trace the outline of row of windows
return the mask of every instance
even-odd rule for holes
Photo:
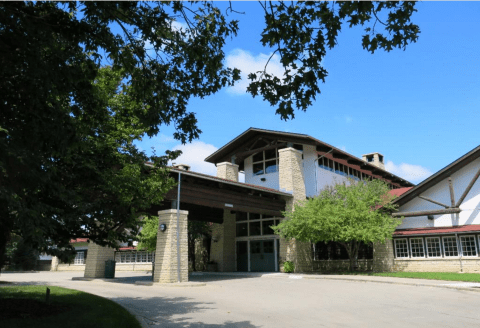
[[[270,227],[278,224],[279,220],[267,215],[263,215],[255,213],[237,212],[236,217],[237,224],[236,225],[236,237],[258,236],[269,235],[273,235],[274,233],[272,228]]]
[[[74,260],[74,264],[77,265],[81,265],[85,264],[86,256],[87,251],[86,250],[84,251],[77,251]]]
[[[348,260],[349,258],[348,253],[344,246],[337,242],[329,241],[331,242],[320,242],[316,244],[312,244],[312,248],[314,260]],[[359,246],[358,255],[358,259],[373,259],[373,244],[366,244],[361,242]]]
[[[353,179],[357,181],[372,180],[372,176],[361,172],[346,165],[337,162],[325,157],[323,157],[318,160],[318,164],[320,168],[330,171],[345,177]],[[389,187],[392,189],[399,188],[396,186],[389,183]]]
[[[154,262],[154,253],[152,252],[140,251],[123,251],[119,252],[115,252],[115,261],[118,263],[150,263]]]
[[[477,240],[480,244],[480,234],[477,239],[475,235],[463,235],[456,238],[456,236],[432,237],[420,237],[402,238],[394,239],[395,245],[395,254],[396,258],[431,258],[454,257],[462,256],[465,257],[477,257],[479,254]]]

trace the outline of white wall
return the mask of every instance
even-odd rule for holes
[[[429,227],[446,227],[460,225],[480,224],[480,179],[478,179],[463,202],[460,206],[461,212],[457,214],[451,214],[435,215],[435,220],[430,220],[425,216],[405,218],[401,225],[397,229]],[[477,159],[453,174],[452,175],[455,199],[455,203],[459,199],[475,174],[480,167],[480,159]],[[447,178],[421,194],[421,195],[440,202],[446,205],[451,205],[449,187]],[[411,201],[403,205],[399,208],[399,212],[406,212],[443,209],[443,207],[416,197]]]
[[[322,189],[323,189],[327,186],[333,186],[337,184],[344,183],[344,182],[348,184],[349,182],[347,178],[343,176],[327,170],[320,168],[317,164],[316,168],[317,172],[317,193],[320,193]]]
[[[246,183],[260,186],[277,190],[279,190],[279,173],[277,167],[277,172],[266,174],[254,176],[253,173],[253,166],[252,161],[253,155],[249,157],[244,160],[245,183]],[[265,181],[261,181],[261,178],[265,178]]]

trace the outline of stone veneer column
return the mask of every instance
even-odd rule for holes
[[[57,271],[58,269],[59,262],[58,257],[54,256],[53,255],[51,262],[51,270],[49,271]]]
[[[222,224],[214,224],[212,231],[212,241],[210,257],[210,260],[215,261],[219,272],[231,272],[236,270],[235,264],[236,264],[235,252],[236,222],[236,215],[231,213],[231,210],[225,208],[224,212]]]
[[[178,282],[177,269],[177,209],[158,211],[159,219],[159,228],[157,236],[157,242],[155,254],[155,260],[154,283],[174,283]],[[188,282],[188,237],[187,233],[188,219],[188,211],[179,210],[180,261],[180,282]],[[166,224],[166,230],[162,232],[160,229],[161,224]]]
[[[375,243],[373,251],[373,272],[390,272],[394,270],[394,254],[393,241],[388,239],[384,244],[380,243]]]
[[[110,260],[114,260],[115,249],[108,247],[104,247],[97,244],[90,242],[88,249],[88,255],[86,261],[84,276],[86,278],[105,278],[105,261]]]
[[[302,152],[290,147],[279,150],[279,185],[280,191],[291,193],[293,197],[288,200],[286,204],[286,211],[293,211],[295,204],[306,200],[306,191],[304,179],[304,172],[303,167]],[[306,243],[293,240],[289,241],[280,238],[280,261],[293,261],[295,265],[295,272],[304,272],[312,270],[312,253],[310,243]]]
[[[238,173],[239,165],[230,163],[228,162],[221,162],[223,163],[218,163],[216,164],[217,170],[217,177],[229,180],[238,182]]]

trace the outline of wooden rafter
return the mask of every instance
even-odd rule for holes
[[[238,160],[239,159],[240,160],[245,158],[251,155],[262,151],[267,150],[278,148],[286,146],[286,143],[282,143],[278,144],[271,145],[273,144],[271,144],[267,146],[251,150],[239,153],[236,154]]]
[[[452,179],[450,176],[448,179],[450,194],[451,203],[451,207],[455,207],[455,202],[454,191],[453,186]]]
[[[456,207],[459,207],[462,203],[473,186],[479,177],[480,175],[480,169],[479,169],[466,188],[464,192],[457,202]]]
[[[446,214],[450,214],[459,213],[462,211],[458,208],[446,208],[448,209],[434,210],[419,211],[413,212],[407,212],[393,213],[392,216],[395,217],[407,217],[422,216],[431,215]]]
[[[424,196],[417,196],[422,199],[438,205],[442,206],[446,208],[449,208],[450,206],[444,204],[436,201]]]

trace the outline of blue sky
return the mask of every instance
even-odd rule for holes
[[[294,120],[282,121],[269,104],[244,92],[244,83],[204,99],[195,99],[190,102],[188,110],[196,113],[202,133],[199,140],[184,146],[172,138],[173,127],[162,127],[159,135],[151,139],[145,139],[137,145],[148,153],[153,145],[159,154],[168,149],[183,149],[184,155],[176,161],[192,165],[193,170],[215,175],[215,167],[202,161],[205,157],[251,127],[307,134],[342,149],[358,157],[365,153],[374,152],[382,153],[390,171],[416,184],[479,145],[480,125],[480,19],[480,2],[424,2],[416,4],[418,11],[412,20],[420,26],[421,32],[418,42],[407,47],[406,51],[396,50],[389,53],[380,51],[372,55],[361,48],[362,28],[349,29],[345,26],[338,39],[338,45],[327,53],[323,63],[329,74],[314,105],[305,112],[297,112]],[[270,49],[263,48],[259,40],[264,21],[260,5],[255,2],[232,2],[235,10],[244,11],[245,15],[231,14],[233,18],[240,20],[240,30],[237,38],[228,42],[226,47],[227,63],[241,69],[245,77],[250,69],[262,66],[266,57],[270,55]],[[271,67],[272,72],[276,72],[275,61]],[[226,3],[218,3],[222,8]]]

